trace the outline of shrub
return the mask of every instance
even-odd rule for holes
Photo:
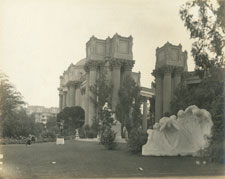
[[[84,127],[82,127],[78,129],[79,137],[81,138],[85,138],[86,136],[85,135],[85,131]]]
[[[91,130],[87,131],[87,138],[95,138],[96,136],[96,132],[94,130],[90,129]]]
[[[105,146],[107,149],[111,150],[115,148],[116,146],[115,138],[116,136],[116,132],[115,132],[109,127],[108,127],[102,132],[101,137],[100,141],[101,139],[101,144]]]
[[[147,141],[148,136],[147,132],[145,132],[140,129],[133,128],[130,133],[128,141],[128,150],[132,152],[133,153],[137,153],[141,152],[142,148],[142,144],[143,146]]]
[[[45,131],[47,132],[43,132],[41,135],[42,138],[46,138],[55,139],[56,137],[56,133],[52,131]]]
[[[4,144],[2,145],[9,144],[25,144],[26,143],[26,139],[25,138],[23,139],[9,138],[3,138],[0,140],[0,144]]]

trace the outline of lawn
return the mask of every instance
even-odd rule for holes
[[[196,165],[196,160],[200,160],[198,158],[186,157],[146,157],[139,155],[134,155],[129,153],[126,148],[126,144],[120,144],[118,149],[110,151],[105,149],[105,148],[96,142],[88,142],[71,140],[65,142],[65,145],[57,145],[54,143],[44,143],[34,144],[29,147],[22,145],[5,145],[1,146],[4,155],[3,162],[3,167],[2,174],[8,178],[76,178],[87,177],[91,178],[122,177],[149,177],[160,176],[158,177],[167,176],[189,176],[224,175],[224,165],[218,164],[207,163],[204,165]]]

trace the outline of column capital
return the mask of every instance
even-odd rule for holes
[[[111,61],[110,59],[110,64],[113,69],[119,68],[118,69],[121,67],[122,63],[123,62],[119,59],[112,59]]]
[[[170,75],[173,71],[174,67],[170,66],[165,66],[163,69],[164,75]]]
[[[66,93],[68,91],[68,87],[66,86],[64,86],[63,89],[63,93]]]
[[[104,63],[103,62],[102,60],[89,60],[85,63],[84,68],[84,70],[87,72],[91,71],[89,70],[93,71],[97,70],[97,67],[101,65],[100,64]]]
[[[183,67],[175,67],[174,72],[175,77],[176,76],[180,76],[184,70]]]
[[[66,85],[68,87],[75,87],[80,84],[80,81],[76,80],[72,81],[68,81]]]
[[[123,65],[124,71],[131,71],[135,63],[135,61],[133,60],[124,60]]]
[[[162,78],[163,77],[163,73],[162,69],[155,69],[154,71],[153,69],[152,75],[156,78]]]
[[[143,96],[141,98],[142,103],[143,102],[147,102],[148,98],[149,97]]]

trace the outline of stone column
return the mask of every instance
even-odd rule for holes
[[[69,87],[69,104],[70,108],[71,106],[75,106],[75,89],[74,85],[71,84]]]
[[[156,73],[156,84],[155,97],[156,95],[155,99],[156,97],[155,108],[155,122],[159,122],[159,121],[163,114],[163,76],[159,71],[157,72]]]
[[[176,68],[174,74],[174,88],[175,90],[181,81],[181,75],[183,70],[178,68]]]
[[[66,100],[66,107],[70,107],[70,92],[68,87],[67,86],[68,91],[67,89]]]
[[[131,60],[126,60],[124,63],[123,70],[124,68],[124,77],[128,75],[131,75],[131,72],[135,61]]]
[[[144,97],[143,102],[143,112],[142,127],[143,131],[147,131],[147,101],[146,97]]]
[[[170,108],[171,96],[172,95],[171,92],[171,87],[172,89],[171,82],[171,75],[172,69],[169,67],[168,67],[164,69],[164,73],[163,86],[163,114],[167,112],[171,113],[170,112]]]
[[[89,92],[89,111],[88,115],[89,115],[88,119],[88,123],[91,127],[92,123],[92,121],[94,117],[96,114],[96,110],[95,105],[93,101],[93,99],[94,101],[96,97],[95,94],[93,94],[90,90]],[[93,64],[89,65],[90,72],[89,73],[90,77],[89,75],[89,89],[90,87],[91,86],[92,86],[96,84],[97,70],[97,66],[96,64]]]
[[[120,83],[121,71],[121,62],[116,60],[115,59],[112,63],[112,82],[113,86],[112,99],[112,110],[115,111],[117,105],[119,100],[118,92],[120,87]]]
[[[59,97],[59,112],[61,112],[63,108],[63,96],[62,92],[60,92]]]
[[[67,95],[67,91],[63,91],[63,105],[62,109],[64,109],[66,106]]]
[[[86,71],[86,80],[85,95],[84,99],[86,100],[83,100],[84,104],[83,104],[85,112],[85,124],[88,124],[89,113],[88,115],[89,111],[89,78],[90,74],[89,76],[89,71]]]
[[[79,90],[78,86],[75,86],[75,106],[79,106],[79,101],[78,90]]]

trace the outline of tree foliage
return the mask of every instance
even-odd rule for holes
[[[197,71],[200,76],[207,74],[209,68],[216,67],[224,67],[224,53],[225,41],[224,28],[222,25],[222,19],[221,17],[222,9],[224,9],[224,3],[221,3],[222,6],[216,9],[213,5],[210,0],[192,0],[194,1],[189,1],[181,8],[180,12],[181,18],[184,22],[185,26],[190,33],[190,38],[193,39],[192,48],[191,52],[195,62],[197,66]]]
[[[92,130],[94,130],[95,133],[98,133],[101,129],[100,130],[101,126],[100,127],[99,123],[104,121],[105,120],[103,111],[102,109],[105,103],[107,102],[109,106],[111,106],[112,96],[112,91],[113,87],[111,82],[107,77],[108,73],[106,68],[107,62],[103,64],[102,64],[100,72],[94,85],[90,86],[90,92],[94,94],[93,97],[91,95],[90,100],[95,104],[96,110],[96,114],[97,114],[92,121],[93,121],[92,126],[90,126]]]
[[[90,91],[94,94],[94,98],[91,97],[92,102],[94,103],[96,107],[98,112],[100,112],[106,101],[110,105],[111,105],[112,97],[112,87],[113,89],[111,82],[107,79],[107,75],[108,73],[105,67],[105,63],[104,65],[100,72],[98,76],[95,84],[91,86],[90,87]]]
[[[59,124],[63,123],[64,135],[71,135],[75,134],[75,129],[79,128],[80,127],[84,124],[85,117],[85,113],[83,109],[79,106],[74,106],[72,107],[65,107],[61,112],[57,114],[57,120],[58,124]]]
[[[133,79],[130,75],[126,75],[124,79],[119,90],[119,102],[116,108],[116,113],[117,119],[127,128],[128,134],[132,128],[136,128],[140,126],[141,124],[141,114],[140,109],[141,101],[140,92],[140,88]]]
[[[25,137],[29,135],[30,134],[38,135],[41,131],[41,127],[37,124],[35,124],[34,117],[35,116],[28,116],[26,113],[24,106],[26,104],[23,100],[21,93],[17,91],[13,84],[12,85],[8,78],[4,73],[0,72],[0,111],[1,125],[2,129],[1,130],[3,137],[8,137],[17,138],[21,136]]]
[[[225,124],[224,117],[224,105],[225,98],[223,92],[224,88],[223,75],[223,71],[219,68],[214,68],[210,70],[211,77],[206,78],[202,79],[201,83],[192,85],[186,85],[183,83],[175,90],[174,96],[171,103],[172,113],[177,115],[178,110],[183,109],[183,111],[187,107],[191,105],[196,105],[200,108],[206,109],[212,116],[213,123],[214,123],[212,131],[213,133],[211,145],[209,149],[210,150],[210,156],[216,161],[220,160],[223,155],[224,127],[225,127],[224,122]]]
[[[6,75],[1,72],[0,73],[0,116],[1,116],[3,120],[7,117],[8,119],[17,111],[19,107],[23,107],[23,106],[25,103],[22,98],[22,97],[21,93],[17,91],[15,87],[11,84]]]

